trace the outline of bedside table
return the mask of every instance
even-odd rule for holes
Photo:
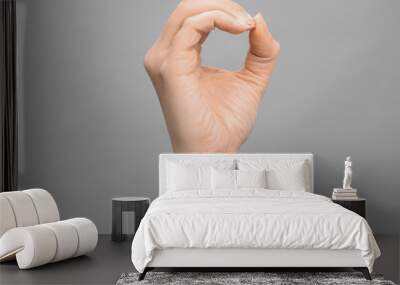
[[[333,202],[342,206],[343,207],[356,213],[364,218],[366,218],[366,199],[362,198],[357,198],[359,199],[351,200],[340,200],[332,199]]]
[[[122,213],[126,211],[131,211],[135,212],[135,233],[139,226],[141,220],[144,216],[148,208],[150,203],[150,199],[146,197],[119,197],[112,199],[112,240],[117,242],[125,240],[126,236],[122,232]]]

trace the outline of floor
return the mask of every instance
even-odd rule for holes
[[[68,260],[43,266],[28,270],[18,270],[15,262],[0,264],[0,285],[19,284],[111,284],[115,284],[121,274],[125,272],[133,271],[134,268],[130,260],[130,242],[128,241],[117,243],[111,241],[111,236],[107,235],[100,235],[98,245],[95,251],[88,256],[83,256]]]
[[[0,265],[0,285],[17,284],[115,284],[121,274],[125,272],[134,271],[133,265],[130,260],[130,240],[119,243],[112,242],[110,235],[100,235],[97,249],[91,255],[81,257],[28,270],[18,270],[15,262],[9,262]],[[375,272],[384,274],[385,278],[393,281],[399,284],[400,266],[399,260],[400,256],[400,242],[399,237],[377,235],[376,238],[382,252],[382,256],[376,261],[375,268]]]

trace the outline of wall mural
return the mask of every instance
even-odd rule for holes
[[[145,67],[152,81],[160,101],[174,152],[237,152],[242,144],[246,141],[254,126],[259,105],[264,94],[273,70],[279,50],[279,44],[272,36],[262,15],[250,16],[243,7],[234,2],[216,1],[200,1],[193,0],[181,2],[169,18],[163,30],[145,57]],[[249,33],[250,48],[243,68],[239,71],[234,72],[202,65],[201,58],[201,46],[215,27],[231,34]]]

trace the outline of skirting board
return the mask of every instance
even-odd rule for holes
[[[220,249],[195,249],[189,248],[185,249],[177,248],[170,248],[172,249],[155,250],[152,261],[146,266],[151,267],[365,267],[366,265],[359,250],[339,250],[317,249]]]

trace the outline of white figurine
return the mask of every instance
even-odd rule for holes
[[[349,155],[346,159],[345,163],[345,167],[343,183],[343,189],[352,189],[351,185],[352,179],[352,163],[351,158]]]

